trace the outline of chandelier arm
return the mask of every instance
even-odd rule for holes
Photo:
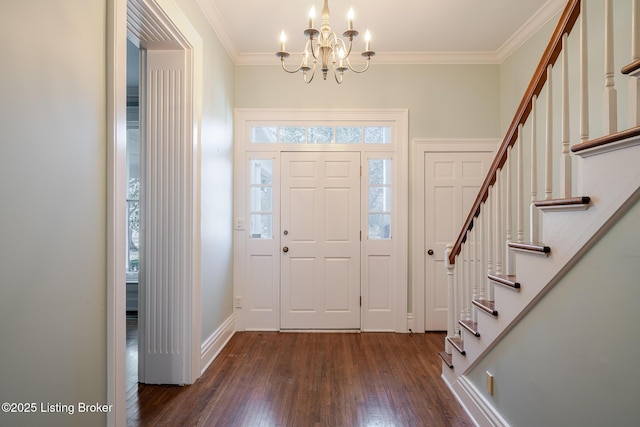
[[[369,69],[371,56],[367,56],[366,61],[364,68],[360,69],[354,68],[347,57],[345,60],[349,69],[354,72],[357,73],[363,73]]]
[[[314,48],[313,40],[314,42],[314,38],[310,38],[307,42],[306,47],[305,45],[305,50],[307,50],[307,46],[311,52],[313,59],[315,60],[319,59],[317,58],[316,49],[318,48],[319,44],[319,40],[317,40]]]
[[[339,39],[342,45],[342,47],[345,53],[344,54],[344,59],[350,58],[349,57],[352,51],[353,42],[352,38],[349,39],[348,50],[346,44],[343,39]]]
[[[309,79],[307,80],[308,73],[306,72],[307,71],[303,72],[303,79],[306,84],[309,84],[314,78],[316,69],[314,63],[314,67],[312,69],[311,75]]]
[[[303,63],[302,63],[295,69],[288,69],[285,65],[285,61],[283,56],[281,59],[281,63],[282,69],[288,73],[294,74],[298,72],[302,69]]]

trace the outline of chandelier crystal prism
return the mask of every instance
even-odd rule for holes
[[[283,29],[280,38],[280,51],[276,52],[276,56],[280,58],[282,67],[288,73],[302,72],[305,83],[310,83],[314,78],[318,62],[320,62],[324,81],[332,68],[336,82],[341,85],[345,71],[351,70],[356,73],[364,73],[369,67],[371,58],[376,54],[370,48],[370,34],[367,29],[365,36],[365,49],[360,55],[367,60],[362,68],[356,68],[350,63],[353,41],[360,33],[353,28],[354,15],[353,8],[348,11],[348,28],[343,34],[343,38],[339,38],[331,29],[329,22],[330,13],[328,4],[328,0],[324,0],[324,4],[322,12],[322,23],[320,30],[314,29],[315,7],[311,8],[309,15],[308,28],[304,31],[304,35],[307,39],[300,64],[297,68],[289,69],[285,64],[285,59],[291,55],[285,49],[286,36]]]

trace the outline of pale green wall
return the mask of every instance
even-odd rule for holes
[[[496,138],[500,137],[499,110],[499,74],[497,65],[390,65],[376,64],[374,59],[370,69],[363,74],[346,73],[343,85],[339,85],[333,80],[322,81],[320,74],[308,85],[303,82],[301,74],[287,74],[279,66],[278,59],[274,56],[274,66],[237,66],[236,71],[236,107],[241,108],[405,108],[409,109],[409,138]]]
[[[54,2],[3,2],[0,18],[0,53],[3,63],[0,85],[0,299],[0,402],[65,403],[77,406],[78,402],[106,403],[106,316],[106,84],[106,1],[59,0]],[[235,68],[193,0],[176,0],[203,39],[202,150],[202,341],[211,335],[232,313],[232,249],[231,228],[232,190],[232,129]],[[0,414],[0,425],[95,426],[106,424],[106,415]]]
[[[232,227],[233,189],[232,180],[233,150],[233,132],[234,66],[210,25],[194,0],[176,0],[179,5],[203,40],[202,139],[201,143],[202,157],[201,173],[202,185],[201,227],[202,235],[201,341],[203,342],[212,335],[233,312],[232,241]]]
[[[0,54],[2,65],[0,87],[0,402],[22,402],[51,403],[106,402],[106,127],[105,0],[87,1],[58,0],[54,1],[3,1],[0,16]],[[106,415],[8,414],[0,411],[0,425],[97,426],[105,424]]]
[[[640,231],[640,202],[636,204],[572,269],[471,373],[467,376],[511,425],[520,427],[555,426],[635,426],[640,418],[639,393],[640,371],[637,366],[640,355],[640,334],[634,326],[637,316],[637,304],[640,299],[640,249],[637,242]],[[484,391],[485,371],[494,374],[495,392],[492,397]]]
[[[501,134],[505,134],[509,126],[520,103],[543,53],[547,45],[558,20],[559,16],[556,16],[525,42],[513,53],[500,64],[500,112]]]

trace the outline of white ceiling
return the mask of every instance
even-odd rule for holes
[[[567,0],[329,0],[332,30],[341,35],[347,27],[347,10],[353,6],[355,13],[355,29],[361,32],[354,49],[361,51],[364,43],[362,35],[368,28],[372,34],[371,49],[376,51],[375,61],[381,63],[499,63],[534,32],[562,10]],[[288,35],[287,50],[291,52],[301,51],[304,45],[303,32],[307,26],[309,9],[314,4],[317,12],[315,28],[319,28],[323,0],[197,0],[229,53],[237,64],[260,64],[277,63],[275,53],[279,48],[279,35],[283,29]]]

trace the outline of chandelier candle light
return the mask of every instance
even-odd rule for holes
[[[365,49],[360,55],[366,59],[366,63],[362,69],[353,68],[349,60],[352,48],[353,39],[358,36],[359,32],[353,29],[354,11],[350,9],[348,15],[348,28],[343,34],[344,39],[339,38],[331,29],[329,22],[330,11],[328,5],[328,0],[324,0],[322,15],[322,25],[319,31],[314,29],[315,7],[310,8],[308,27],[303,34],[308,38],[303,52],[300,66],[294,69],[288,69],[285,65],[285,59],[291,55],[285,49],[286,36],[283,29],[280,38],[280,51],[276,52],[276,56],[281,59],[282,68],[289,73],[295,73],[302,70],[304,82],[309,84],[314,78],[317,62],[321,60],[323,79],[326,80],[330,64],[333,69],[334,76],[338,84],[342,83],[344,72],[350,70],[357,73],[364,73],[369,67],[371,58],[376,54],[370,48],[370,34],[367,29],[365,36]]]

